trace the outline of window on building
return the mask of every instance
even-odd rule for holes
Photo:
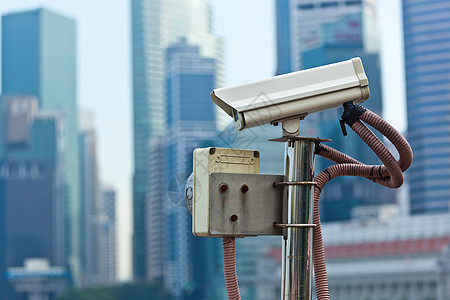
[[[320,4],[321,8],[331,8],[336,7],[338,6],[338,2],[334,1],[330,2],[323,2]]]
[[[9,166],[9,170],[8,170],[9,172],[8,173],[13,176],[17,176],[18,174],[19,169],[18,164],[14,163],[10,163]]]
[[[298,9],[303,10],[312,10],[314,8],[314,4],[313,3],[309,3],[307,4],[302,4],[298,5]]]
[[[41,163],[38,165],[38,174],[44,174],[46,172],[46,168],[45,164]]]
[[[352,6],[361,5],[362,3],[362,1],[360,0],[352,0],[350,1],[345,1],[345,5],[348,6]]]

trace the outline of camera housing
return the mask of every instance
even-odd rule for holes
[[[239,131],[244,129],[269,123],[273,124],[294,118],[303,117],[309,114],[341,106],[345,102],[352,101],[356,103],[360,103],[368,99],[370,94],[368,79],[364,71],[361,59],[357,57],[349,60],[314,68],[291,73],[253,82],[213,90],[211,94],[211,100],[234,119],[236,129]]]

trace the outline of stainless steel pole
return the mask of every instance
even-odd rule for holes
[[[313,224],[313,187],[310,183],[306,185],[292,185],[288,187],[287,200],[286,200],[283,219],[288,225],[284,232],[283,250],[282,299],[287,300],[295,299],[298,300],[312,300],[312,227],[289,227],[289,225],[302,224]],[[312,182],[314,175],[314,151],[316,139],[297,137],[291,137],[286,143],[285,174],[289,182]]]

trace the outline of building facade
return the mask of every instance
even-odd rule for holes
[[[81,220],[82,228],[82,253],[83,273],[82,282],[83,286],[106,285],[116,284],[117,280],[117,257],[116,213],[116,194],[114,189],[110,187],[102,187],[100,182],[97,158],[97,137],[93,114],[85,110],[80,110],[79,115],[80,133],[79,131],[80,161],[80,181],[82,205],[82,216]]]
[[[371,96],[363,105],[379,115],[382,115],[382,93],[375,9],[373,1],[320,1],[290,0],[289,5],[284,1],[277,1],[277,16],[283,18],[289,6],[290,43],[286,42],[285,34],[278,38],[278,70],[288,70],[287,65],[291,64],[291,71],[316,67],[349,59],[353,57],[361,57],[369,80]],[[386,188],[376,185],[362,178],[343,177],[335,179],[328,183],[322,195],[321,218],[325,221],[335,221],[351,219],[362,207],[370,205],[383,205],[395,202],[395,193]],[[301,135],[331,139],[333,141],[327,144],[367,164],[380,164],[379,160],[358,136],[348,129],[348,136],[344,137],[339,124],[342,108],[337,108],[308,116],[301,123]],[[319,156],[316,161],[316,174],[332,164]],[[281,20],[277,20],[277,31],[285,31],[286,23]]]
[[[193,163],[193,152],[195,148],[202,146],[217,135],[215,109],[214,104],[210,99],[209,94],[216,85],[216,60],[202,56],[198,46],[188,44],[183,38],[179,43],[174,44],[166,50],[166,60],[167,119],[168,136],[167,143],[167,165],[166,169],[168,173],[167,203],[165,209],[165,217],[161,222],[166,222],[166,230],[169,234],[166,243],[166,252],[165,281],[167,289],[178,299],[212,299],[206,294],[210,273],[208,269],[213,262],[208,260],[208,250],[217,240],[197,238],[192,235],[192,218],[186,206],[184,199],[184,193],[178,194],[178,189],[184,190],[183,181],[192,173]]]
[[[345,224],[332,224],[324,227],[324,237],[331,296],[335,299],[389,299],[398,300],[405,299],[412,300],[427,299],[444,300],[450,297],[449,283],[450,216],[446,214],[439,214],[432,218],[428,216],[416,216],[408,218],[395,218],[385,222],[363,223],[353,222]]]
[[[382,299],[405,300],[440,300],[449,299],[450,253],[450,214],[436,214],[434,218],[425,215],[402,218],[396,217],[380,221],[362,222],[356,221],[327,224],[323,226],[323,232],[328,279],[330,291],[330,298],[340,300],[377,300]],[[281,247],[273,247],[268,253],[276,262],[281,263]]]
[[[132,21],[133,111],[134,153],[133,197],[133,215],[134,219],[133,234],[133,267],[135,279],[161,280],[164,276],[164,253],[160,245],[165,242],[163,229],[154,217],[163,214],[163,200],[165,187],[164,178],[168,175],[164,173],[162,164],[165,138],[167,134],[166,122],[165,87],[166,74],[165,57],[165,51],[167,47],[176,42],[182,37],[186,38],[188,42],[199,46],[200,52],[203,56],[217,59],[218,74],[217,79],[219,83],[222,77],[222,41],[211,33],[211,8],[206,0],[131,0]]]
[[[291,14],[290,5],[291,0],[275,0],[276,10],[276,27],[277,49],[277,70],[276,75],[284,74],[291,72],[292,68],[291,55],[291,28],[290,19],[291,21],[290,12]]]
[[[101,280],[103,284],[111,285],[117,283],[117,243],[116,208],[117,202],[115,190],[111,187],[102,187],[102,199],[101,207],[102,205],[101,228],[101,236],[102,246],[100,247],[101,253]]]
[[[338,21],[350,15],[360,15],[362,22],[354,24],[363,32],[354,36],[354,32],[342,31],[333,32],[335,41],[346,43],[354,39],[361,39],[365,50],[369,53],[378,52],[378,37],[375,20],[375,1],[371,0],[342,0],[330,1],[308,0],[290,0],[288,5],[286,0],[277,0],[278,18],[287,15],[286,6],[289,5],[290,36],[290,40],[289,44],[290,52],[286,52],[283,45],[288,45],[285,39],[278,39],[279,53],[283,55],[282,60],[291,62],[291,71],[304,69],[304,52],[320,47],[324,44],[324,40],[329,39],[329,33],[323,31],[322,26]],[[287,26],[277,21],[277,26]],[[291,57],[285,57],[286,53],[290,53]]]
[[[76,26],[75,21],[45,9],[36,9],[36,10],[7,14],[2,17],[2,94],[7,95],[31,95],[37,97],[40,110],[45,111],[60,112],[63,116],[64,144],[64,178],[65,192],[64,197],[67,225],[67,257],[73,282],[79,285],[81,276],[81,268],[80,255],[81,251],[80,226],[80,211],[78,145],[76,79]],[[0,156],[4,150],[3,146],[0,146]]]
[[[86,286],[102,284],[100,260],[101,260],[100,246],[101,246],[100,232],[101,196],[97,159],[97,144],[96,133],[93,121],[93,117],[91,113],[85,110],[79,110],[79,135],[80,189],[81,204],[82,248],[81,256],[83,273],[82,280],[82,285]]]
[[[450,26],[448,19],[450,8],[448,1],[417,1],[403,0],[403,9],[405,69],[407,95],[408,138],[414,153],[414,162],[409,172],[410,186],[410,208],[412,214],[449,212],[450,186],[450,108],[450,80],[449,76],[450,60]]]
[[[38,258],[47,261],[49,266],[56,267],[65,273],[66,258],[64,232],[64,184],[62,180],[63,170],[62,142],[63,136],[62,115],[40,112],[38,108],[38,100],[34,97],[9,97],[3,96],[1,100],[1,119],[5,121],[3,129],[3,140],[0,141],[4,148],[0,161],[0,250],[2,254],[0,258],[0,299],[5,300],[23,299],[25,291],[14,290],[8,271],[11,268],[21,267],[27,259]],[[67,275],[63,279],[67,284]]]

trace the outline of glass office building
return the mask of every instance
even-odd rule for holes
[[[100,262],[101,256],[99,249],[101,243],[100,238],[100,227],[99,223],[101,218],[99,176],[97,162],[97,139],[93,116],[89,111],[83,110],[79,110],[79,132],[78,136],[79,140],[80,183],[81,193],[81,228],[82,244],[81,257],[83,273],[82,276],[82,285],[86,286],[105,283],[101,281],[100,271]]]
[[[1,97],[0,117],[4,122],[4,138],[0,140],[4,150],[0,163],[0,300],[16,300],[24,299],[23,291],[15,291],[9,280],[7,269],[21,267],[26,260],[32,258],[39,258],[47,260],[52,267],[64,267],[66,263],[66,257],[64,249],[64,216],[63,211],[64,185],[61,179],[63,170],[62,150],[62,118],[60,114],[39,112],[37,99],[33,97]],[[36,282],[36,290],[40,284]]]
[[[275,4],[276,6],[276,27],[277,49],[277,75],[283,74],[291,72],[292,68],[291,57],[291,39],[290,30],[291,26],[290,21],[290,0],[276,0]]]
[[[405,62],[405,70],[407,93],[408,139],[412,147],[414,155],[414,162],[408,172],[410,181],[410,208],[412,214],[445,212],[449,212],[450,186],[450,46],[450,3],[444,0],[438,1],[419,1],[403,0],[403,7]]]
[[[117,224],[116,220],[117,202],[116,191],[111,187],[103,187],[101,193],[102,202],[101,205],[102,213],[101,232],[102,238],[101,236],[102,246],[99,248],[102,250],[101,257],[101,281],[108,285],[112,285],[118,283],[117,270],[118,263],[117,238]]]
[[[194,237],[191,230],[192,226],[192,218],[186,206],[184,198],[184,182],[193,170],[193,152],[195,148],[201,147],[217,135],[215,111],[215,106],[208,95],[216,85],[216,59],[207,58],[200,55],[199,47],[187,44],[186,40],[182,39],[179,43],[174,44],[166,50],[166,59],[167,71],[166,76],[167,104],[167,126],[168,132],[166,166],[168,183],[164,216],[160,216],[159,222],[166,224],[167,237],[166,242],[165,273],[165,284],[168,291],[174,295],[176,299],[217,299],[209,293],[210,279],[212,274],[217,273],[212,270],[217,263],[214,258],[217,253],[213,251],[219,239],[198,238]]]
[[[163,227],[157,220],[163,213],[164,192],[166,188],[164,179],[166,176],[163,164],[164,158],[164,142],[167,135],[166,98],[165,83],[166,77],[165,52],[166,48],[183,37],[190,43],[197,45],[202,56],[217,59],[217,74],[216,83],[220,86],[222,75],[222,41],[211,33],[211,8],[206,0],[131,0],[132,28],[133,106],[134,157],[133,192],[133,268],[135,278],[155,280],[163,278],[164,271],[163,266],[164,253],[161,247],[165,235]]]
[[[31,95],[37,97],[40,110],[59,112],[63,117],[64,147],[64,160],[65,168],[64,173],[66,218],[67,222],[67,252],[72,278],[76,285],[80,282],[80,208],[80,197],[78,151],[76,83],[76,24],[74,20],[45,9],[37,9],[29,11],[7,14],[2,17],[2,91],[4,95]],[[0,157],[5,149],[1,145],[0,152]]]
[[[328,34],[323,32],[323,25],[329,24],[338,21],[347,16],[356,14],[361,16],[362,23],[355,23],[361,32],[358,37],[346,31],[342,31],[342,27],[333,38],[344,43],[348,43],[349,39],[360,38],[364,46],[365,51],[370,53],[374,52],[378,52],[378,37],[375,19],[376,13],[375,4],[375,0],[342,0],[330,1],[308,0],[289,0],[289,7],[290,29],[290,48],[292,71],[300,70],[305,68],[303,52],[320,47],[326,39],[331,38]],[[279,39],[279,43],[283,41]],[[277,21],[277,24],[281,23]],[[282,2],[284,1],[276,0]]]

